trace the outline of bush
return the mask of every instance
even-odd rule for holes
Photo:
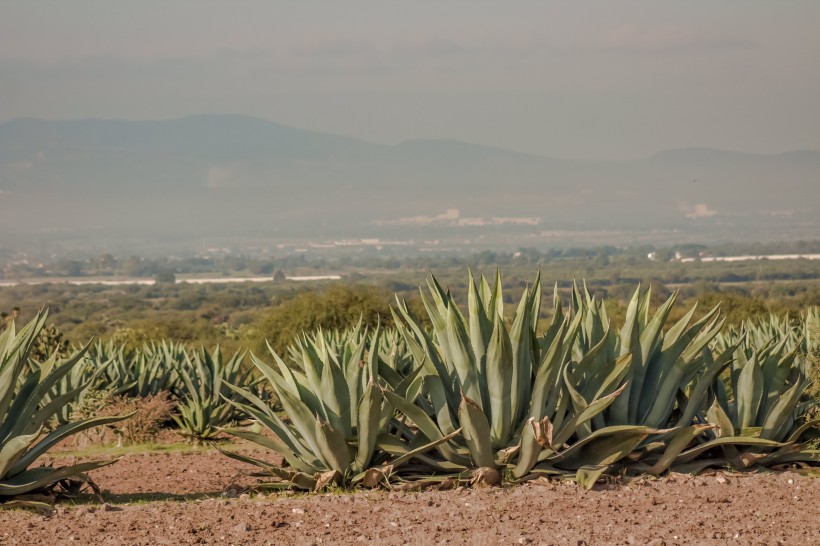
[[[389,304],[391,297],[389,293],[379,288],[363,285],[334,284],[323,290],[313,290],[299,293],[273,307],[260,321],[259,334],[265,337],[256,342],[256,351],[262,353],[266,352],[264,339],[267,339],[275,350],[283,352],[293,339],[303,332],[318,329],[345,329],[356,325],[361,318],[363,325],[373,327],[380,323],[391,322]]]

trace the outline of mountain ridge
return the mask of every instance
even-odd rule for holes
[[[0,241],[11,228],[29,225],[33,218],[52,230],[93,224],[141,232],[172,233],[181,226],[193,231],[273,232],[279,230],[301,233],[319,229],[338,234],[361,232],[400,218],[435,218],[449,208],[469,217],[539,218],[545,227],[690,229],[696,223],[768,225],[776,215],[778,222],[815,222],[820,212],[820,151],[806,150],[764,155],[700,148],[669,149],[643,159],[619,161],[559,159],[450,139],[413,139],[394,144],[378,144],[346,136],[301,129],[253,117],[228,114],[208,114],[157,121],[138,121],[97,119],[53,121],[23,118],[0,123]],[[214,219],[230,218],[230,227],[221,226]]]
[[[810,149],[789,150],[780,152],[759,153],[708,147],[693,146],[664,149],[644,157],[618,160],[609,160],[593,158],[583,159],[560,158],[555,156],[529,153],[505,147],[471,142],[453,138],[415,138],[403,140],[395,144],[378,143],[338,133],[306,129],[262,118],[241,114],[194,114],[180,117],[145,120],[131,120],[123,118],[80,118],[53,120],[36,117],[27,117],[13,118],[0,122],[0,132],[6,126],[19,126],[28,123],[34,123],[40,125],[60,125],[64,126],[96,124],[101,125],[165,125],[189,122],[241,121],[302,134],[354,141],[365,145],[383,148],[392,148],[421,145],[445,144],[469,147],[482,150],[504,152],[521,156],[558,161],[587,162],[632,162],[690,153],[709,153],[733,156],[758,157],[799,156],[808,156],[813,159],[820,158],[820,150]]]

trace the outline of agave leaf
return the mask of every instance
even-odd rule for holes
[[[0,423],[0,445],[12,437],[19,435],[27,424],[31,421],[34,411],[36,411],[36,404],[33,408],[29,403],[36,393],[38,384],[41,380],[41,371],[37,370],[27,377],[20,386],[8,411],[8,415],[15,417],[13,419],[9,419],[4,423]],[[30,413],[24,413],[25,408],[30,408]]]
[[[283,442],[279,438],[266,436],[243,428],[228,428],[223,430],[227,433],[242,439],[250,441],[280,454],[290,466],[298,470],[312,475],[320,470],[318,468],[308,463],[296,454]]]
[[[610,468],[610,465],[591,465],[587,466],[583,466],[576,471],[575,480],[580,487],[586,490],[590,490],[601,476]]]
[[[464,394],[474,400],[479,404],[481,403],[481,391],[476,364],[464,322],[457,311],[455,303],[451,302],[447,311],[447,333],[451,359],[461,384],[461,389]]]
[[[638,318],[641,286],[639,284],[628,305],[624,324],[620,333],[620,356],[631,354],[632,362],[626,374],[625,379],[627,386],[624,393],[610,408],[610,417],[612,422],[620,424],[631,423],[629,414],[630,406],[629,399],[631,395],[631,388],[633,372],[642,358],[639,336]]]
[[[513,363],[512,376],[512,388],[510,392],[512,415],[515,422],[519,422],[524,416],[528,408],[533,370],[533,333],[531,327],[531,312],[533,304],[534,296],[525,291],[519,303],[510,332],[510,340],[512,348],[512,359]]]
[[[383,393],[387,401],[394,407],[409,418],[419,429],[424,436],[431,441],[435,441],[440,439],[445,436],[439,429],[429,416],[422,411],[419,407],[409,402],[404,398],[386,390]],[[439,451],[447,460],[460,465],[467,466],[469,463],[469,459],[460,455],[451,447],[446,443],[442,443],[436,447]]]
[[[463,430],[459,429],[451,433],[431,442],[422,445],[414,449],[403,452],[400,456],[393,460],[389,463],[391,467],[396,468],[408,462],[414,458],[418,458],[423,454],[440,445],[451,440],[461,434]],[[464,465],[450,464],[451,465],[442,467],[448,471],[459,471],[467,468]],[[448,464],[445,460],[444,462],[438,462],[437,465]],[[384,436],[380,436],[380,440],[379,444],[383,445],[381,440]]]
[[[227,401],[245,413],[251,416],[271,430],[280,439],[285,443],[293,454],[309,462],[314,468],[320,463],[312,454],[309,447],[304,446],[302,441],[282,421],[271,409],[269,405],[247,389],[235,386],[226,382],[227,387],[250,402],[253,406],[248,406],[227,398]],[[229,429],[233,431],[238,429]]]
[[[32,434],[16,436],[4,444],[0,450],[0,478],[7,475],[12,475],[9,471],[37,439],[40,434],[40,430]]]
[[[622,425],[620,426],[613,426],[598,430],[559,453],[548,458],[549,463],[560,468],[577,469],[583,466],[593,466],[613,464],[629,454],[649,435],[659,431],[649,427]]]
[[[540,317],[540,312],[542,300],[541,272],[540,267],[533,282],[533,286],[530,292],[530,298],[529,302],[531,323],[530,328],[532,332],[536,332],[538,325],[538,321]]]
[[[707,425],[691,425],[693,426],[683,427],[674,431],[670,441],[668,441],[667,446],[663,454],[657,462],[651,467],[646,472],[652,475],[658,475],[669,469],[680,453],[690,445],[692,441],[702,434],[706,430],[711,427]]]
[[[707,420],[717,426],[717,430],[716,433],[717,437],[730,437],[735,435],[735,431],[730,418],[723,409],[716,398],[707,413]]]
[[[358,416],[358,443],[354,471],[361,471],[367,467],[373,455],[379,432],[379,422],[381,415],[383,395],[372,379],[359,403]]]
[[[424,369],[424,362],[426,362],[426,355],[422,356],[421,364],[417,366],[409,373],[398,381],[395,386],[391,386],[392,391],[410,400],[415,400],[420,393],[426,376],[421,373]]]
[[[632,362],[636,365],[631,374],[631,379],[634,383],[633,388],[636,395],[629,400],[629,413],[631,422],[637,422],[641,408],[639,406],[645,378],[650,364],[650,359],[662,343],[663,335],[662,329],[677,298],[677,292],[674,292],[656,312],[652,319],[648,321],[639,338],[640,350],[640,357]],[[650,298],[646,297],[647,304]]]
[[[350,390],[342,369],[329,358],[324,364],[322,370],[320,396],[325,408],[329,424],[337,431],[345,437],[352,436],[351,421],[351,407]]]
[[[692,369],[697,370],[698,361],[694,355],[701,352],[709,341],[713,339],[722,324],[722,321],[716,325],[701,332],[693,342],[671,366],[660,384],[652,405],[643,422],[649,426],[664,426],[674,406],[676,398],[674,394],[689,382],[687,376],[691,374]],[[702,392],[702,396],[706,395],[707,387],[705,383]],[[697,409],[693,408],[687,408],[686,414]],[[697,353],[692,352],[697,347]],[[682,419],[682,424],[686,422]]]
[[[513,470],[513,475],[516,479],[520,479],[529,474],[532,470],[538,461],[538,456],[545,451],[536,433],[536,427],[543,427],[543,432],[541,436],[548,444],[552,444],[552,438],[546,438],[547,423],[549,423],[549,428],[552,429],[552,424],[547,416],[540,420],[536,420],[532,418],[527,422],[531,424],[523,428],[520,441],[520,448],[518,452],[518,461]]]
[[[50,433],[35,445],[22,457],[17,462],[11,469],[11,475],[21,472],[49,449],[68,437],[82,431],[95,427],[122,421],[131,417],[134,413],[126,415],[119,416],[91,418],[66,424],[59,427]]]
[[[472,272],[468,270],[468,305],[469,327],[469,335],[474,357],[479,369],[479,378],[486,379],[484,372],[485,353],[493,331],[493,322],[487,314],[479,292],[476,288]],[[483,402],[486,402],[489,396],[487,389],[487,382],[485,381],[481,384],[482,390]]]
[[[679,341],[681,335],[685,333],[686,329],[694,315],[698,306],[698,302],[695,302],[686,314],[673,325],[665,334],[662,347],[662,351],[665,351],[669,349]]]
[[[743,445],[756,446],[763,448],[770,449],[781,447],[786,444],[760,438],[740,436],[722,437],[702,444],[683,452],[677,456],[672,466],[674,467],[691,462],[704,453],[716,447],[723,446],[739,446]]]
[[[297,471],[296,472],[287,470],[262,460],[254,458],[234,452],[222,449],[217,445],[218,450],[225,455],[233,459],[262,468],[269,474],[280,479],[297,488],[307,490],[314,490],[316,486],[316,479],[306,473]]]
[[[379,377],[380,372],[378,348],[381,337],[381,327],[378,325],[371,341],[371,349],[368,360],[369,380],[375,380],[375,378]]]
[[[347,472],[352,460],[351,451],[343,434],[337,430],[329,423],[317,416],[315,420],[315,424],[314,428],[316,441],[318,445],[322,458],[327,462],[328,468],[339,472],[343,474]]]
[[[439,378],[441,378],[444,396],[446,397],[448,405],[452,408],[458,408],[458,399],[459,393],[450,388],[447,382],[451,379],[451,375],[445,364],[439,357],[437,351],[433,350],[433,342],[427,334],[409,314],[405,305],[399,305],[400,312],[416,336],[419,342],[424,348],[427,361],[431,364]],[[445,341],[440,336],[439,341],[440,345]],[[442,356],[447,354],[442,346]],[[410,337],[406,335],[409,344]]]
[[[681,388],[681,383],[689,382],[685,377],[688,370],[698,364],[696,358],[705,344],[694,344],[698,336],[714,317],[718,311],[717,306],[706,316],[682,332],[673,334],[674,342],[665,339],[662,350],[656,357],[645,378],[643,390],[640,394],[639,415],[639,422],[652,426],[661,426],[666,424],[666,419],[674,404],[676,391]],[[696,353],[688,350],[695,346],[701,347]],[[673,328],[687,324],[680,320]]]
[[[598,356],[607,345],[610,330],[607,328],[601,336],[597,343],[586,351],[578,362],[571,374],[571,383],[576,384],[581,384],[599,371],[597,368],[599,361]]]
[[[557,392],[556,385],[561,373],[566,353],[565,349],[572,345],[577,328],[580,324],[580,314],[571,322],[576,328],[572,330],[567,318],[561,322],[539,364],[531,393],[530,414],[535,420],[540,420],[544,415],[553,413],[554,409],[548,407],[549,398]],[[573,331],[572,335],[567,334],[568,330]]]
[[[596,400],[580,409],[564,424],[554,438],[554,443],[559,446],[567,442],[575,433],[579,431],[580,427],[602,412],[614,402],[625,390],[627,386],[625,384],[612,393]]]
[[[493,291],[488,282],[484,274],[482,273],[479,280],[478,293],[479,298],[483,305],[485,316],[490,317],[495,316],[494,302],[492,301],[493,295]]]
[[[29,469],[14,476],[6,479],[0,479],[0,496],[16,496],[33,492],[65,479],[74,478],[86,480],[85,473],[114,463],[116,460],[89,462],[58,468],[54,468],[43,466]]]
[[[290,418],[293,425],[312,452],[319,457],[322,462],[326,467],[330,468],[330,464],[323,456],[323,452],[319,445],[316,435],[316,427],[314,423],[315,418],[322,416],[312,414],[302,401],[296,398],[286,390],[280,389],[275,384],[274,387],[282,405]]]
[[[464,436],[472,461],[476,467],[496,467],[495,458],[491,440],[490,426],[484,413],[476,402],[462,395],[462,402],[459,408],[459,419],[462,425]]]
[[[750,427],[755,423],[763,393],[764,383],[763,372],[758,362],[757,358],[754,356],[743,368],[740,373],[738,380],[738,387],[735,393],[738,414],[737,417],[740,428]]]
[[[457,417],[457,406],[451,406],[446,395],[446,389],[441,378],[436,375],[429,375],[424,378],[424,388],[429,396],[433,406],[436,420],[440,429],[444,434],[448,434],[456,430],[458,422]]]
[[[431,321],[435,335],[439,342],[439,346],[445,358],[445,362],[451,361],[450,354],[449,343],[446,332],[447,324],[447,310],[441,295],[436,293],[428,281],[428,286],[434,298],[437,298],[437,302],[433,304],[429,302],[424,293],[420,287],[420,298]]]
[[[786,443],[795,443],[799,441],[803,434],[811,428],[820,427],[820,419],[808,421],[796,429],[795,430],[788,439]]]
[[[488,305],[487,316],[496,316],[504,317],[504,305],[502,291],[502,283],[500,270],[496,268],[496,272],[492,297]]]
[[[808,385],[808,381],[797,383],[780,396],[772,406],[766,416],[760,436],[765,439],[775,440],[780,439],[787,435],[792,427],[794,418],[793,415],[794,410],[803,392]]]
[[[514,426],[510,393],[513,385],[512,381],[513,375],[512,346],[500,316],[495,316],[495,322],[486,356],[486,381],[489,391],[489,412],[491,416],[491,436],[494,441],[494,445],[499,448],[507,445],[513,432]]]
[[[716,359],[713,360],[710,349],[703,349],[703,358],[705,370],[691,389],[691,393],[678,422],[676,426],[686,426],[690,424],[695,416],[699,414],[705,405],[705,401],[709,391],[710,386],[714,383],[715,379],[731,362],[734,346],[731,346],[720,354]]]

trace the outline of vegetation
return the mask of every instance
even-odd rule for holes
[[[389,308],[393,294],[398,294],[421,320],[425,317],[418,295],[417,280],[424,273],[417,270],[379,271],[369,271],[353,288],[347,283],[318,282],[309,285],[292,282],[243,283],[222,285],[106,286],[80,286],[53,284],[0,287],[0,310],[19,306],[21,320],[30,320],[38,308],[48,306],[53,328],[65,347],[84,344],[92,338],[134,350],[151,341],[164,339],[195,346],[219,344],[227,354],[249,349],[264,354],[266,338],[280,354],[299,332],[321,327],[326,330],[353,326],[361,315],[370,327],[378,323],[387,326],[393,324]],[[713,264],[681,264],[697,274],[681,277],[674,271],[677,266],[643,260],[634,264],[635,273],[628,273],[614,261],[598,274],[590,275],[585,265],[587,258],[568,258],[550,265],[544,272],[551,279],[586,278],[589,291],[600,299],[605,299],[608,314],[613,320],[622,321],[634,287],[640,281],[653,286],[652,305],[658,305],[676,289],[680,306],[672,310],[672,320],[680,318],[679,311],[700,301],[698,314],[719,304],[728,324],[773,314],[795,316],[820,300],[820,270],[815,271],[813,280],[756,281],[720,283],[708,271]],[[451,288],[458,305],[466,305],[467,284],[463,276],[464,267],[444,270],[436,277]],[[524,287],[534,266],[505,267],[505,283],[511,287]],[[561,280],[558,290],[564,300],[570,296],[573,283]],[[789,264],[805,275],[807,267],[820,268],[820,261],[807,264]],[[550,319],[548,306],[541,312],[542,327]],[[757,265],[765,274],[768,268],[782,265],[774,263]],[[717,264],[730,271],[738,267]]]
[[[225,363],[222,352],[218,346],[211,354],[204,350],[185,353],[185,361],[177,363],[176,369],[181,381],[177,411],[173,418],[182,433],[196,441],[212,439],[219,433],[219,429],[237,421],[242,417],[233,404],[240,398],[230,388],[230,384],[251,390],[256,383],[249,369],[242,367],[243,355],[237,353]]]
[[[291,424],[282,420],[268,405],[246,392],[247,411],[272,431],[279,440],[240,430],[230,431],[281,453],[290,466],[283,468],[234,454],[230,455],[255,464],[287,485],[314,490],[335,483],[375,485],[379,482],[454,479],[468,475],[474,483],[498,484],[505,473],[518,480],[544,475],[569,476],[588,488],[604,473],[697,472],[709,466],[747,468],[795,462],[820,462],[820,453],[804,444],[816,423],[806,418],[817,402],[808,397],[806,374],[793,366],[801,337],[793,337],[793,328],[769,329],[759,348],[729,334],[716,343],[724,324],[716,307],[695,321],[695,306],[672,324],[667,324],[678,294],[674,293],[652,314],[650,310],[651,291],[636,290],[629,302],[624,323],[619,328],[608,318],[605,305],[584,289],[573,287],[571,313],[565,315],[556,289],[551,321],[542,335],[536,331],[541,301],[540,279],[524,291],[510,323],[505,318],[500,276],[494,281],[468,279],[468,316],[463,315],[451,293],[431,277],[428,296],[421,299],[433,329],[426,331],[400,300],[394,321],[413,363],[400,374],[381,360],[379,339],[359,336],[356,331],[330,344],[321,333],[300,340],[301,371],[292,370],[274,351],[275,367],[255,360],[277,393]],[[737,356],[750,348],[755,355],[750,362]],[[367,364],[356,366],[369,343]],[[720,374],[726,370],[729,384],[726,388]]]
[[[307,291],[299,293],[273,306],[261,321],[261,330],[267,343],[279,351],[283,350],[291,341],[302,333],[320,328],[328,330],[341,330],[352,327],[361,321],[366,327],[375,328],[382,319],[390,316],[388,301],[389,297],[386,291],[362,285],[334,284],[321,291]],[[259,353],[264,351],[265,346],[263,342],[256,347]]]
[[[605,290],[575,283],[553,287],[551,305],[542,305],[541,276],[529,285],[515,277],[511,283],[522,291],[516,300],[503,291],[500,273],[446,284],[431,276],[425,290],[413,296],[401,285],[392,308],[383,302],[381,289],[360,285],[328,285],[320,292],[293,292],[255,323],[280,334],[265,348],[270,358],[252,356],[250,366],[241,351],[226,359],[220,346],[210,351],[173,339],[146,339],[128,329],[77,350],[68,350],[56,325],[47,330],[43,312],[18,333],[10,320],[0,338],[4,354],[0,375],[0,492],[10,498],[35,490],[55,492],[87,478],[83,472],[107,462],[58,469],[30,467],[33,461],[58,441],[82,431],[87,442],[106,442],[115,434],[120,444],[151,441],[162,427],[172,426],[193,442],[213,440],[223,432],[252,441],[285,457],[284,466],[225,450],[230,457],[256,465],[272,486],[315,490],[334,485],[419,487],[444,481],[489,484],[551,476],[570,478],[587,488],[603,475],[697,472],[709,467],[754,468],[818,463],[817,356],[820,352],[818,308],[787,315],[750,315],[740,322],[727,321],[718,302],[704,310],[679,291],[655,287],[608,300]],[[723,291],[731,305],[746,297]],[[34,357],[36,348],[48,352],[46,361]]]
[[[383,388],[391,384],[399,393],[408,389],[408,378],[400,376],[395,370],[381,369],[385,364],[379,354],[380,331],[371,335],[360,328],[328,341],[320,331],[312,339],[306,336],[299,339],[298,346],[301,356],[299,369],[292,369],[272,350],[275,366],[254,358],[255,363],[270,383],[291,422],[285,423],[269,405],[248,391],[237,387],[233,387],[248,403],[237,405],[273,433],[273,437],[242,429],[229,429],[230,434],[253,441],[282,455],[291,469],[283,469],[263,461],[234,453],[226,452],[230,457],[254,464],[265,469],[261,474],[280,478],[285,484],[307,489],[320,489],[332,484],[347,484],[361,482],[374,460],[378,443],[394,425],[392,407],[386,403]],[[401,465],[402,461],[393,461],[394,468]]]
[[[82,385],[59,396],[46,400],[52,388],[80,362],[84,352],[80,350],[64,360],[58,360],[56,353],[47,361],[31,365],[29,357],[38,335],[43,330],[46,320],[46,313],[41,313],[17,333],[13,321],[0,336],[0,502],[0,506],[32,505],[37,503],[23,500],[9,501],[15,497],[38,492],[54,494],[74,488],[79,484],[90,481],[85,472],[114,462],[110,460],[89,462],[57,468],[43,465],[32,466],[42,455],[62,440],[90,428],[124,420],[122,416],[96,417],[65,423],[44,435],[47,424],[80,393]]]

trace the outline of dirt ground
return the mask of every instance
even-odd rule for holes
[[[193,451],[125,455],[117,464],[93,472],[93,478],[106,492],[107,504],[101,505],[88,498],[62,502],[50,517],[23,510],[0,510],[0,545],[249,544],[572,544],[800,544],[820,544],[820,479],[792,472],[756,474],[716,474],[693,477],[675,475],[657,480],[634,480],[626,484],[604,484],[585,492],[572,484],[538,481],[513,487],[404,493],[386,491],[301,495],[289,493],[258,494],[242,492],[257,480],[247,475],[251,468],[209,449]],[[57,462],[67,464],[72,459],[61,457]]]

